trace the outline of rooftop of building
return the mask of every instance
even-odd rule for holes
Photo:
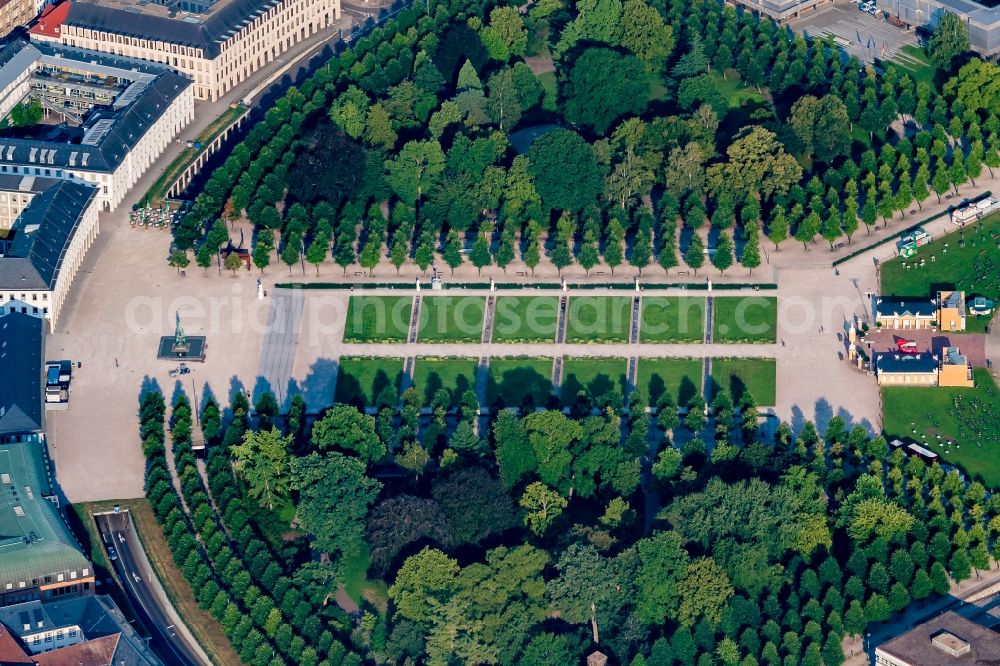
[[[69,2],[65,2],[55,5],[48,5],[42,12],[36,24],[30,28],[28,32],[32,35],[58,39],[60,36],[62,24],[68,14],[69,6]]]
[[[0,257],[0,289],[46,290],[54,288],[62,266],[62,261],[78,227],[97,194],[97,188],[81,181],[59,180],[33,198],[12,227],[15,233],[11,246],[4,257]]]
[[[951,308],[959,310],[961,315],[965,316],[965,309],[966,301],[964,291],[954,291],[942,291],[938,292],[938,298],[942,308]]]
[[[111,172],[121,163],[132,149],[179,95],[192,84],[191,80],[165,66],[136,59],[99,53],[52,43],[15,40],[0,49],[0,89],[6,88],[27,70],[36,71],[42,68],[59,70],[71,69],[76,73],[83,72],[102,79],[110,77],[127,84],[111,106],[99,108],[89,115],[83,127],[83,139],[79,144],[35,139],[0,137],[0,164],[13,164],[58,169],[66,167],[85,171]]]
[[[972,20],[985,26],[992,26],[1000,23],[1000,5],[989,6],[988,4],[977,2],[974,0],[939,0],[941,5]]]
[[[16,312],[0,316],[0,375],[3,379],[0,383],[0,436],[6,436],[40,432],[43,428],[42,382],[43,350],[43,321],[36,317]]]
[[[967,619],[950,610],[877,647],[877,651],[904,662],[924,666],[949,666],[961,664],[968,666],[984,666],[1000,663],[1000,634]]]
[[[6,663],[4,656],[29,655],[33,661],[12,663],[33,663],[39,666],[104,666],[108,664],[127,666],[159,666],[160,663],[108,596],[97,595],[50,602],[33,601],[0,608],[0,628],[6,636],[0,637],[0,663]],[[37,632],[78,626],[86,640],[75,645],[33,655],[21,639]]]
[[[13,590],[33,587],[46,583],[71,582],[74,571],[77,579],[92,576],[91,565],[84,556],[53,503],[46,499],[53,493],[48,480],[48,468],[43,450],[44,444],[40,439],[0,444],[0,590],[4,590],[6,584],[11,584]]]
[[[935,317],[937,311],[937,305],[930,299],[910,299],[891,297],[876,297],[875,302],[875,311],[877,316],[898,316]]]
[[[6,192],[39,193],[58,183],[60,179],[52,178],[39,177],[27,175],[7,174],[0,174],[0,192]]]
[[[159,41],[202,49],[205,58],[213,58],[219,55],[222,44],[258,17],[279,4],[284,0],[221,0],[213,4],[204,12],[185,12],[144,0],[73,0],[64,24],[150,40]]]
[[[907,355],[891,353],[883,353],[876,356],[876,370],[881,373],[903,373],[928,374],[936,372],[938,367],[938,361],[935,356],[926,354]]]
[[[967,367],[969,365],[967,357],[963,355],[958,347],[945,347],[943,350],[942,363],[952,365],[958,365]]]

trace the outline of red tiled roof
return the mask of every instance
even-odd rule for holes
[[[0,625],[0,666],[5,666],[17,664],[34,664],[25,651],[16,637],[8,630],[6,626]]]
[[[67,647],[40,654],[34,655],[34,663],[40,666],[108,666],[112,661],[121,634],[116,633]]]
[[[30,34],[50,37],[55,38],[59,38],[62,24],[66,19],[70,8],[71,2],[67,0],[57,5],[50,5],[45,8],[36,24],[28,30]]]

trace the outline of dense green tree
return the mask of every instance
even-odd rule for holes
[[[362,461],[331,451],[321,456],[315,453],[291,460],[292,486],[299,494],[298,515],[302,528],[312,535],[314,548],[321,552],[352,556],[362,544],[364,529],[364,518],[381,489],[381,483],[365,475],[365,466]]]
[[[579,211],[594,202],[603,185],[603,180],[592,149],[577,133],[559,128],[541,136],[533,142],[528,152],[529,164],[528,170],[534,179],[534,185],[543,202],[549,207],[569,211]],[[573,179],[565,179],[565,173],[573,173]]]
[[[663,18],[655,8],[640,0],[626,0],[623,6],[621,30],[621,46],[629,50],[641,60],[649,71],[657,71],[662,69],[669,58],[674,47],[674,36],[673,27],[665,22]]]
[[[715,252],[712,257],[712,264],[723,274],[726,269],[732,266],[734,258],[733,256],[734,252],[733,243],[731,238],[727,232],[723,231],[719,236]]]
[[[526,487],[520,499],[520,506],[525,511],[524,518],[525,523],[536,535],[542,535],[561,514],[568,504],[566,500],[558,492],[539,482],[533,482]]]
[[[639,563],[634,581],[636,586],[635,611],[640,620],[649,625],[661,625],[673,612],[679,601],[678,583],[686,577],[689,558],[683,546],[680,536],[674,532],[657,532],[653,536],[640,540],[635,547]]]
[[[386,447],[375,432],[375,418],[360,412],[354,407],[349,405],[334,405],[324,416],[313,424],[311,435],[311,444],[319,451],[335,449],[355,454],[367,463],[376,462],[386,454]]]
[[[601,48],[591,48],[584,51],[571,66],[564,94],[565,98],[564,113],[570,122],[591,127],[600,135],[604,135],[615,120],[625,115],[637,115],[643,112],[647,103],[649,94],[642,61],[633,56],[625,56],[613,50]]]
[[[808,244],[812,242],[816,235],[820,231],[821,223],[818,213],[811,212],[800,221],[795,233],[795,239],[802,243],[805,250],[808,250]]]
[[[614,561],[601,555],[592,545],[572,544],[564,551],[556,563],[557,576],[547,582],[548,593],[554,605],[559,611],[563,620],[574,624],[593,623],[599,626],[607,626],[626,600],[621,593],[623,587],[627,585]]]
[[[607,236],[603,255],[605,262],[610,268],[613,276],[615,268],[621,264],[624,258],[624,247],[625,233],[618,219],[612,218],[608,226]]]
[[[684,254],[684,260],[686,264],[694,270],[695,275],[697,275],[697,270],[704,265],[704,244],[699,234],[695,233],[691,236],[688,247]]]
[[[967,26],[959,15],[949,12],[943,12],[939,18],[938,23],[927,42],[926,51],[935,67],[947,74],[951,73],[956,63],[970,48],[970,44]]]
[[[269,431],[247,432],[241,444],[231,448],[235,462],[234,467],[238,475],[246,482],[250,496],[255,498],[263,506],[273,510],[276,503],[287,498],[290,488],[290,466],[289,451],[292,437],[283,435],[273,426]]]
[[[451,270],[451,274],[454,275],[454,269],[461,265],[463,261],[463,242],[458,232],[453,229],[448,232],[446,239],[442,257]]]
[[[786,152],[774,133],[760,126],[743,129],[726,149],[727,162],[709,168],[709,181],[715,188],[724,184],[733,191],[764,198],[787,192],[789,188],[801,178],[802,169],[791,155]]]
[[[750,275],[752,275],[752,270],[761,265],[761,259],[759,243],[759,228],[755,222],[744,228],[746,239],[740,255],[740,264],[747,268]]]
[[[691,627],[702,616],[713,626],[719,622],[725,602],[733,593],[733,589],[724,570],[711,558],[705,557],[693,561],[688,565],[685,577],[677,583],[677,589],[680,601],[676,611],[676,620],[683,626]]]
[[[811,95],[802,96],[791,108],[789,122],[807,154],[815,154],[820,161],[829,163],[838,157],[849,154],[851,145],[850,121],[845,105],[837,96],[830,94],[818,99]]]
[[[780,206],[777,206],[770,223],[768,231],[768,238],[774,243],[776,252],[779,250],[780,243],[787,239],[789,234],[789,224],[784,211]]]
[[[457,469],[448,474],[438,475],[432,486],[432,494],[451,525],[453,543],[459,544],[466,543],[474,544],[513,527],[519,521],[513,501],[502,484],[496,477],[480,467],[472,466]]]
[[[528,35],[524,22],[516,8],[512,7],[497,7],[491,11],[489,18],[489,25],[482,29],[481,36],[484,45],[491,58],[505,63],[511,56],[523,56],[527,45]]]
[[[486,234],[481,231],[476,235],[476,239],[470,251],[470,260],[477,270],[480,275],[483,268],[492,264],[492,256],[490,252],[489,242]]]
[[[424,141],[411,141],[404,145],[395,158],[385,161],[386,180],[400,198],[410,206],[414,206],[434,183],[445,167],[445,157],[440,145],[435,139]]]

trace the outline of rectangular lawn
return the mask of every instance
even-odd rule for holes
[[[701,359],[677,358],[639,358],[637,369],[637,389],[643,392],[650,404],[655,405],[665,391],[669,391],[673,396],[676,404],[685,405],[697,393],[701,391],[703,363]]]
[[[411,318],[412,304],[412,296],[369,296],[351,296],[349,300],[344,333],[344,343],[381,343],[406,342]]]
[[[494,316],[492,341],[500,343],[541,342],[554,342],[558,318],[559,298],[552,296],[498,296],[496,302],[496,307]]]
[[[991,491],[1000,487],[1000,396],[997,386],[987,369],[974,369],[975,388],[921,387],[886,387],[882,389],[884,431],[887,439],[907,437],[939,455],[945,462],[959,466],[973,479],[980,479]]]
[[[749,391],[759,406],[774,406],[776,401],[776,366],[775,359],[763,358],[714,358],[712,365],[713,396],[720,390],[727,391],[734,402],[738,402],[745,391]]]
[[[489,374],[486,396],[486,403],[492,406],[499,400],[505,406],[516,407],[522,405],[528,397],[535,406],[545,406],[552,393],[552,384],[553,358],[531,358],[521,357],[499,358],[495,357],[490,359]]]
[[[603,296],[571,296],[568,300],[566,326],[566,343],[605,343],[628,342],[631,322],[631,314],[632,298],[620,296],[607,297]]]
[[[472,358],[442,358],[418,357],[415,361],[413,372],[413,384],[422,394],[428,404],[438,389],[445,388],[451,392],[453,405],[457,405],[463,393],[468,390],[475,390],[475,375],[479,360]]]
[[[905,259],[899,258],[883,263],[880,270],[882,292],[886,295],[911,298],[935,298],[937,290],[965,290],[968,304],[973,296],[984,296],[996,303],[1000,302],[1000,251],[996,248],[1000,237],[1000,213],[995,213],[979,221],[966,226],[919,248],[916,255]],[[967,331],[984,333],[989,321],[988,317],[974,317],[970,315],[967,319]],[[918,265],[923,258],[924,266]]]
[[[579,391],[584,390],[594,399],[611,392],[617,392],[624,397],[627,389],[627,374],[628,363],[625,358],[594,358],[576,357],[574,358],[565,358],[563,364],[563,376],[561,388],[561,396],[564,403],[570,403],[574,401]]]
[[[703,342],[705,299],[700,297],[673,297],[647,296],[642,298],[641,309],[640,341],[652,343],[667,342]]]
[[[419,317],[418,342],[440,342],[444,343],[467,342],[481,342],[486,300],[483,296],[433,296],[422,298]]]
[[[776,342],[777,318],[777,297],[753,296],[714,298],[713,329],[713,342],[718,343],[772,343]]]
[[[335,402],[364,406],[372,405],[380,392],[387,386],[392,385],[398,390],[404,367],[404,359],[398,358],[342,357],[340,361],[335,392]]]

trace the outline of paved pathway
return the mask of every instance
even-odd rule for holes
[[[279,405],[285,405],[289,397],[288,392],[292,377],[292,369],[299,341],[304,300],[302,290],[276,290],[272,299],[267,331],[261,349],[256,389],[273,391]]]

